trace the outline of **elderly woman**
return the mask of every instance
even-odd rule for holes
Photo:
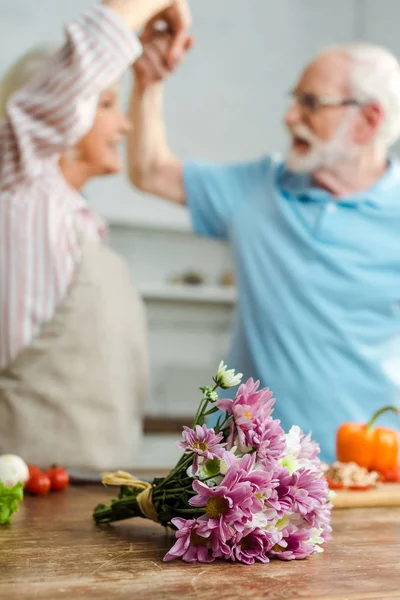
[[[186,30],[188,15],[184,0],[108,0],[66,25],[66,44],[48,59],[48,51],[42,49],[27,55],[12,68],[1,86],[0,121],[0,451],[18,454],[30,462],[42,465],[57,462],[72,467],[97,469],[132,466],[140,437],[142,408],[146,395],[146,354],[143,310],[139,298],[131,286],[127,268],[119,256],[106,247],[106,229],[104,223],[87,205],[79,191],[91,177],[119,172],[123,166],[117,148],[131,125],[119,109],[115,85],[122,73],[141,54],[141,45],[132,33],[154,17],[161,19],[173,33],[175,42],[165,61],[173,62],[179,53],[180,38]]]

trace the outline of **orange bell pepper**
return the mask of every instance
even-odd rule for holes
[[[351,423],[345,423],[340,426],[337,432],[336,442],[337,460],[341,462],[354,462],[363,467],[382,473],[399,470],[399,461],[400,439],[398,431],[385,427],[375,427],[375,423],[379,416],[388,411],[400,414],[400,412],[396,407],[390,406],[385,406],[376,412],[367,424]]]

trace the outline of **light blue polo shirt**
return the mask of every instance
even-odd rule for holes
[[[330,461],[335,457],[335,430],[344,421],[366,422],[375,410],[383,405],[399,402],[400,380],[400,165],[393,159],[385,175],[368,191],[337,199],[320,189],[312,187],[307,176],[288,173],[279,157],[267,157],[253,162],[231,165],[185,164],[184,179],[188,204],[195,231],[199,234],[228,240],[232,246],[236,268],[238,299],[231,349],[226,359],[229,366],[257,379],[272,389],[277,400],[274,414],[286,430],[296,423],[320,443],[322,459]],[[390,416],[381,422],[397,428],[399,417]]]

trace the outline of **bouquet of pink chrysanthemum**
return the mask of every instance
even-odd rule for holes
[[[99,504],[93,513],[96,523],[107,523],[136,516],[147,517],[175,530],[176,542],[164,558],[167,562],[179,557],[188,562],[211,562],[218,558],[252,564],[256,561],[266,563],[272,558],[287,560],[302,559],[322,550],[321,545],[330,538],[331,503],[329,490],[318,458],[319,446],[295,426],[286,435],[279,422],[271,417],[275,400],[269,389],[259,389],[259,383],[250,379],[239,387],[234,399],[218,399],[217,388],[227,389],[240,384],[241,376],[221,363],[214,379],[214,386],[202,388],[203,395],[192,428],[184,427],[183,440],[176,443],[185,451],[176,466],[165,478],[155,478],[152,484],[141,481],[122,471],[105,474],[103,480],[105,484],[120,485],[120,495],[108,506]],[[208,428],[205,423],[207,417],[219,410],[223,411],[214,428]]]

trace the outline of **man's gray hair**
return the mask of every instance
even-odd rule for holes
[[[351,65],[349,85],[349,90],[352,97],[361,103],[376,102],[383,108],[384,118],[376,137],[376,145],[385,153],[389,147],[397,141],[400,136],[400,65],[398,59],[388,50],[377,45],[365,43],[352,43],[338,46],[334,49],[343,54],[351,61]]]

